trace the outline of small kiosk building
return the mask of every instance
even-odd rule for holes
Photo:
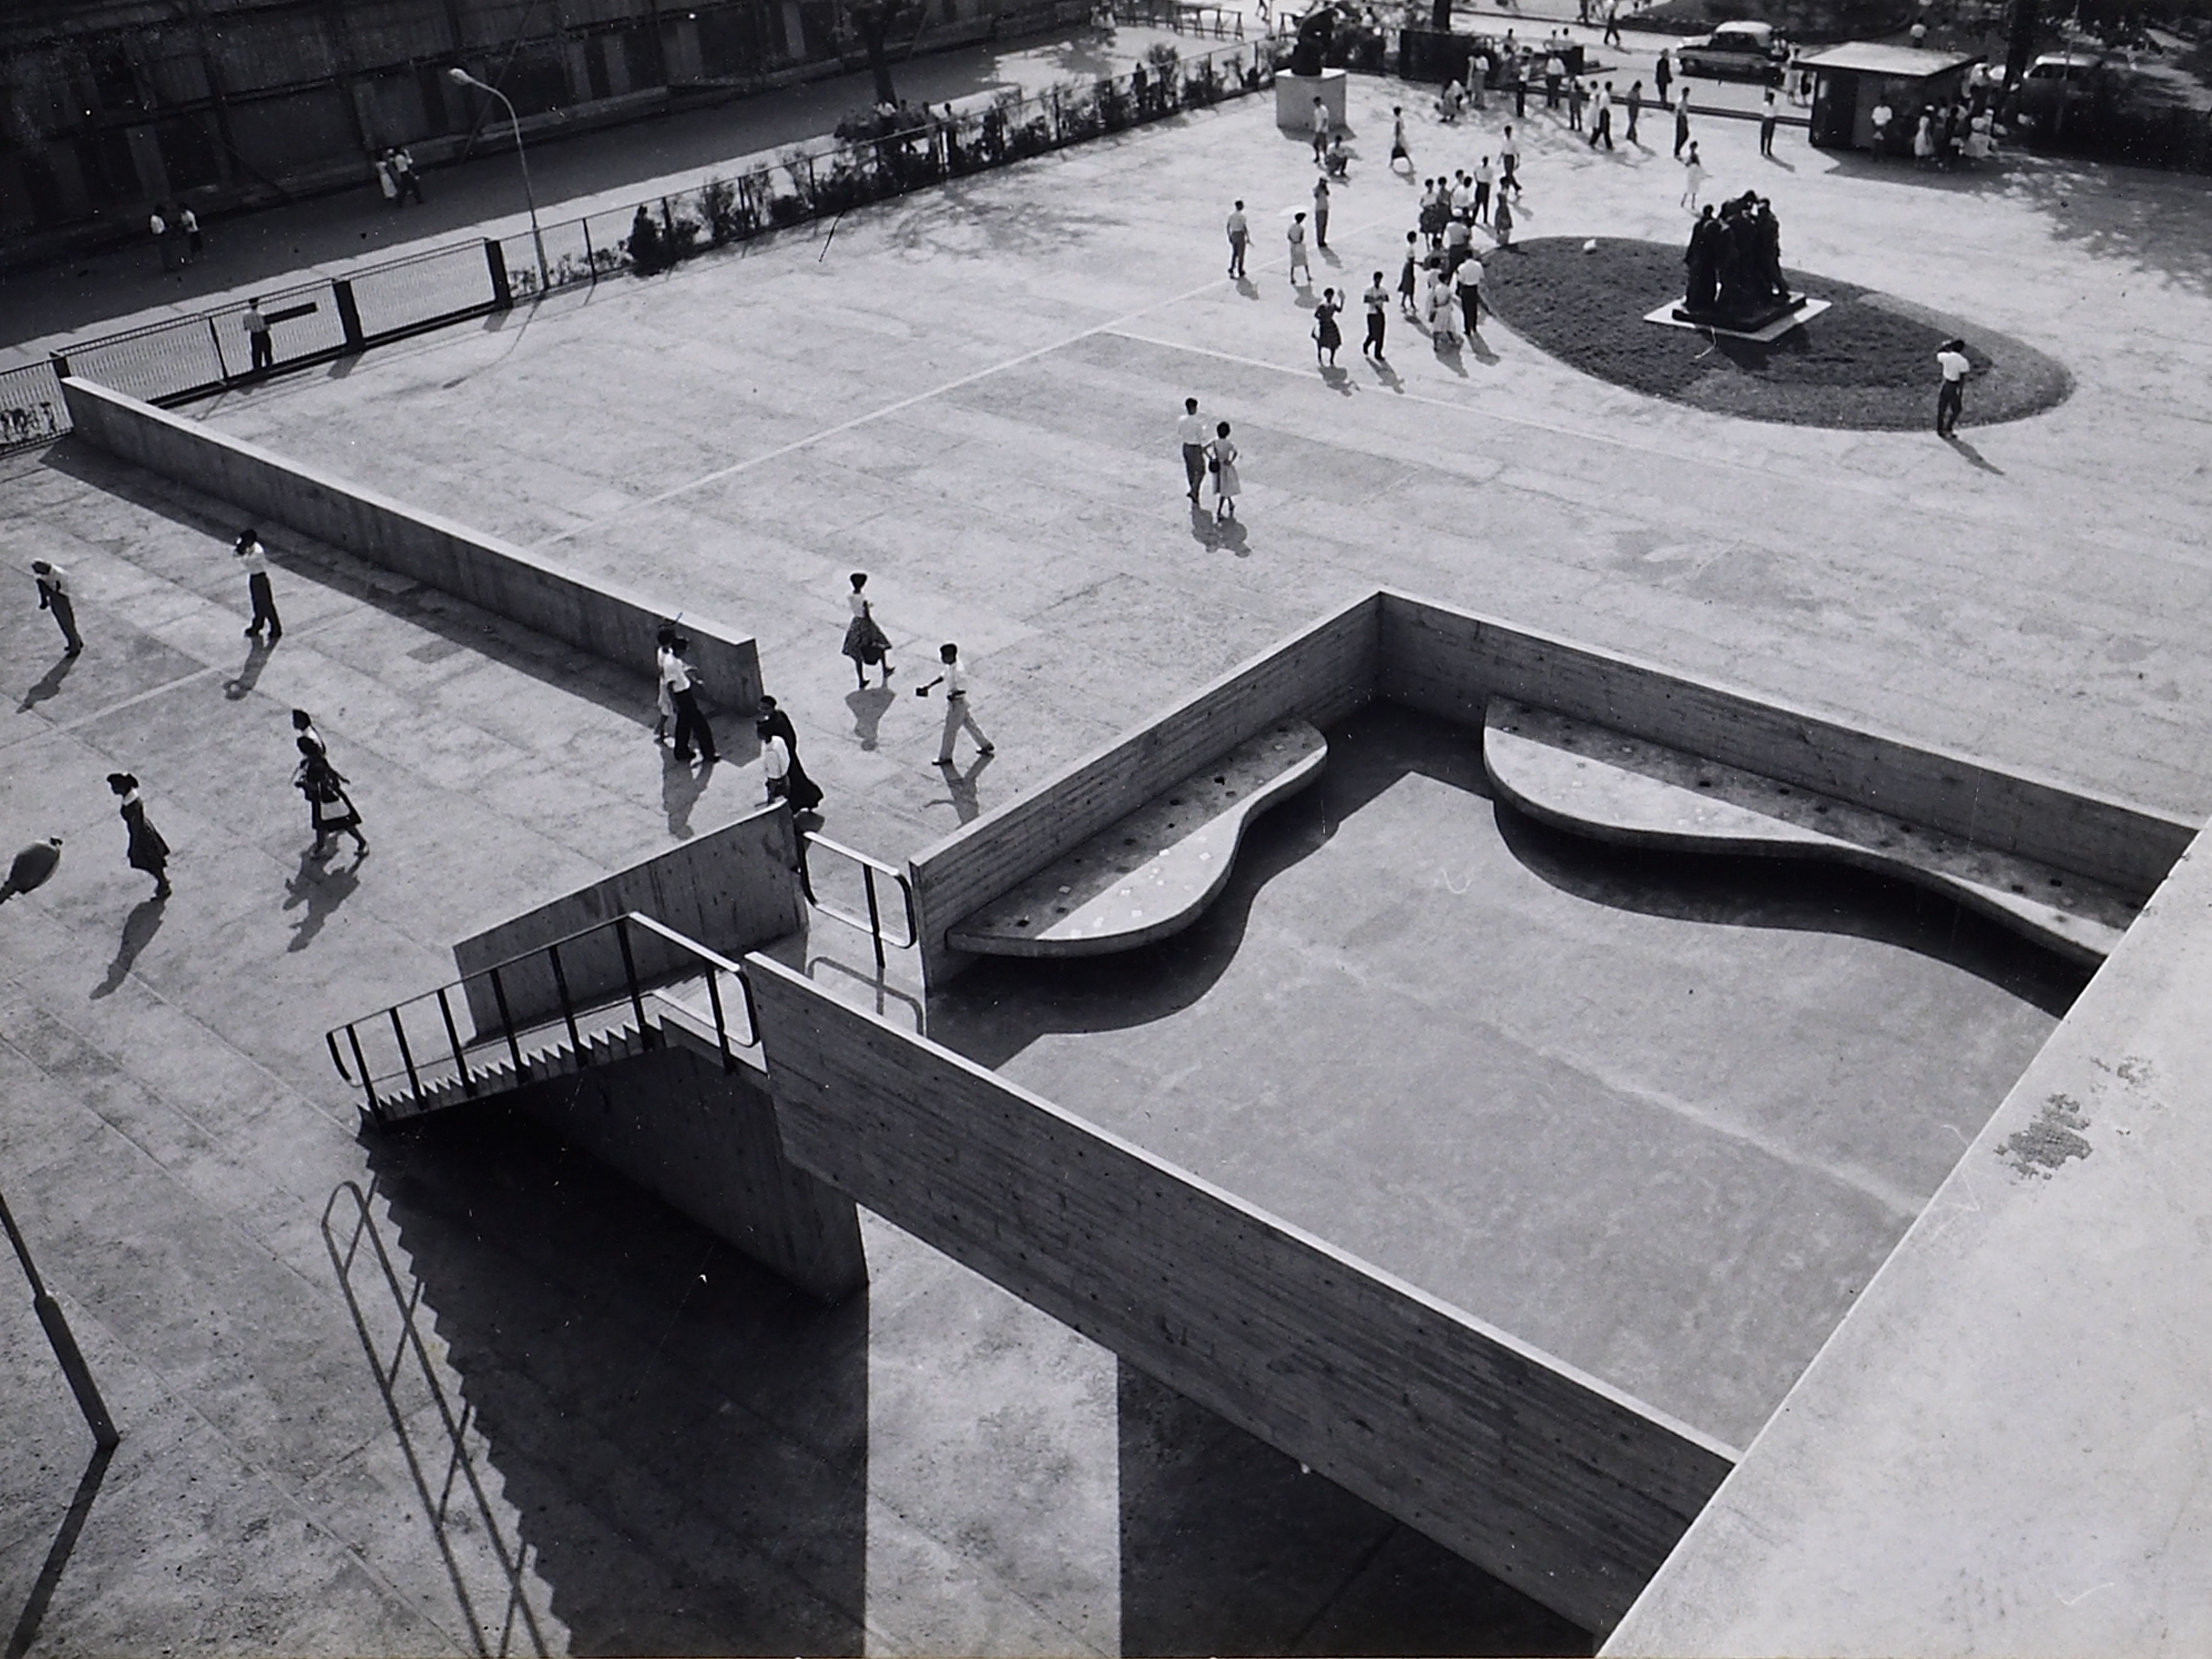
[[[1956,101],[1978,56],[1972,53],[1936,51],[1852,41],[1799,60],[1796,67],[1816,76],[1808,139],[1820,149],[1875,149],[1874,109],[1886,102],[1893,113],[1887,148],[1908,142],[1920,109]]]

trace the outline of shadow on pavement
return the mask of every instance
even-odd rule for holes
[[[1591,1636],[1479,1569],[1199,1406],[1123,1364],[1118,1388],[1122,1651],[1150,1655],[1569,1655],[1591,1652]]]
[[[116,1450],[112,1446],[96,1447],[81,1478],[69,1509],[29,1593],[4,1651],[6,1659],[21,1659],[30,1652],[54,1592],[68,1565]]]
[[[446,1114],[400,1133],[363,1133],[376,1187],[366,1209],[335,1193],[324,1235],[425,1513],[457,1589],[463,1588],[488,1652],[523,1650],[533,1633],[578,1653],[860,1653],[864,1644],[868,1303],[865,1295],[826,1310],[599,1164],[538,1131],[522,1106],[500,1103]]]

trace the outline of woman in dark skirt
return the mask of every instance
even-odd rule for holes
[[[791,747],[769,718],[761,717],[756,724],[767,775],[767,799],[787,800],[794,813],[815,812],[823,798],[822,789],[806,775]]]
[[[841,652],[854,661],[860,690],[866,687],[866,670],[868,665],[880,663],[883,672],[883,684],[886,685],[894,670],[887,659],[891,642],[872,619],[870,605],[863,592],[867,579],[866,573],[854,572],[850,578],[852,591],[848,599],[852,617],[844,638]]]
[[[292,780],[310,805],[311,826],[315,834],[314,854],[320,856],[330,836],[342,831],[351,835],[361,854],[369,849],[359,827],[362,821],[344,788],[347,781],[332,767],[319,746],[304,733],[295,742],[301,758]]]
[[[127,860],[131,866],[154,877],[157,884],[153,897],[165,900],[173,891],[165,872],[171,848],[148,818],[136,776],[126,773],[109,774],[106,781],[111,789],[120,799],[119,813],[128,830]]]

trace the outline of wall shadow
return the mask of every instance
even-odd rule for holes
[[[641,640],[639,667],[634,674],[434,587],[392,573],[326,544],[285,529],[275,564],[284,580],[314,583],[422,628],[441,639],[647,725],[653,705],[652,641]],[[250,515],[220,499],[171,482],[75,439],[64,439],[46,450],[40,464],[228,546]],[[226,695],[235,699],[251,691],[265,660],[251,651],[239,675],[225,684]]]
[[[1229,882],[1211,907],[1185,932],[1138,951],[1098,957],[1051,960],[983,958],[929,1000],[930,1036],[982,1065],[999,1067],[1043,1035],[1122,1030],[1152,1023],[1188,1007],[1212,989],[1242,945],[1254,900],[1270,880],[1323,847],[1340,823],[1403,778],[1423,775],[1485,799],[1495,799],[1481,766],[1480,732],[1388,702],[1374,702],[1329,731],[1330,759],[1316,785],[1266,812],[1249,827]],[[1824,861],[1662,853],[1626,848],[1549,829],[1498,803],[1497,829],[1511,854],[1547,884],[1589,901],[1642,913],[1725,926],[1823,932],[1872,939],[1923,954],[1986,981],[2054,1017],[2064,1014],[2088,976],[2058,956],[1937,895],[1903,882]]]
[[[411,1396],[393,1400],[393,1428],[425,1472],[416,1486],[458,1581],[493,1583],[471,1606],[491,1652],[526,1648],[531,1621],[503,1617],[483,1534],[514,1534],[497,1558],[526,1563],[575,1653],[861,1653],[864,1644],[868,1303],[864,1294],[828,1310],[591,1158],[561,1145],[532,1122],[526,1091],[482,1107],[457,1109],[400,1133],[362,1131],[378,1194],[389,1211],[380,1239],[398,1272],[386,1275],[336,1194],[325,1234],[388,1395],[408,1383],[390,1334],[411,1297],[418,1326],[434,1326],[452,1396],[441,1419]],[[500,1500],[470,1515],[469,1492],[480,1479]]]
[[[1164,1656],[1346,1655],[1586,1655],[1594,1650],[1591,1635],[1262,1442],[1124,1364],[1118,1388],[1122,1651]]]

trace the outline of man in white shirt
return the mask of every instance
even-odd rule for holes
[[[1948,439],[1954,435],[1956,425],[1962,411],[1964,380],[1972,371],[1972,364],[1965,354],[1965,342],[1955,337],[1944,343],[1936,356],[1942,378],[1937,404],[1936,428],[1938,436]]]
[[[695,678],[683,656],[690,643],[687,636],[675,635],[657,653],[661,680],[675,713],[673,742],[676,758],[687,763],[693,758],[695,738],[697,751],[707,765],[717,764],[720,757],[712,732],[696,700]]]
[[[1471,340],[1478,332],[1480,311],[1480,289],[1485,272],[1480,260],[1471,252],[1461,263],[1453,279],[1468,336]]]
[[[1773,155],[1773,141],[1778,118],[1778,97],[1774,88],[1769,85],[1762,94],[1759,134],[1759,153],[1762,157],[1771,158]]]
[[[1374,271],[1370,285],[1363,296],[1366,316],[1366,331],[1362,348],[1363,356],[1370,356],[1378,364],[1384,362],[1384,340],[1387,325],[1387,311],[1390,296],[1384,284],[1384,272]]]
[[[31,567],[40,599],[40,608],[50,611],[62,631],[65,642],[65,654],[71,659],[82,653],[83,642],[76,625],[67,571],[45,560],[33,560]]]
[[[963,728],[973,736],[980,753],[986,756],[994,753],[994,747],[969,711],[967,675],[958,659],[957,644],[947,642],[939,648],[943,669],[938,678],[916,688],[916,696],[926,696],[933,688],[941,684],[945,686],[946,709],[940,751],[934,763],[941,768],[952,765],[955,740]]]
[[[268,643],[273,645],[282,637],[283,627],[272,598],[265,549],[258,539],[257,531],[250,526],[240,534],[234,548],[234,556],[240,561],[248,575],[252,617],[244,633],[247,637],[258,639],[264,626],[268,629]]]
[[[1228,274],[1233,278],[1241,279],[1245,276],[1245,258],[1249,236],[1249,227],[1243,199],[1235,201],[1233,209],[1226,222],[1226,231],[1231,250]]]
[[[1312,105],[1313,152],[1317,165],[1325,160],[1328,140],[1333,130],[1333,121],[1328,103],[1323,98],[1316,95]]]
[[[1206,447],[1210,434],[1199,413],[1199,400],[1194,397],[1186,398],[1183,416],[1177,421],[1177,434],[1187,474],[1188,499],[1195,505],[1200,501],[1200,489],[1206,477]]]
[[[1474,216],[1474,192],[1471,178],[1463,169],[1456,174],[1456,182],[1451,196],[1451,207],[1455,216],[1464,222],[1472,222]]]

